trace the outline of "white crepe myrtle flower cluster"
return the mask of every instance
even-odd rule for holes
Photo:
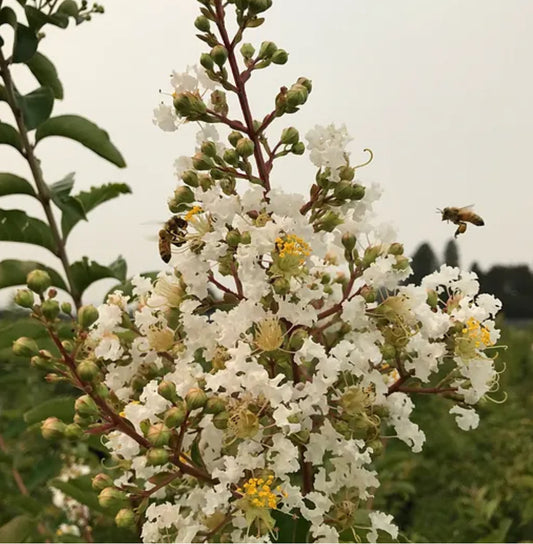
[[[307,135],[309,157],[318,170],[307,197],[271,185],[270,175],[275,161],[287,155],[302,155],[307,149],[295,127],[284,128],[277,142],[269,142],[266,132],[275,120],[298,111],[312,93],[311,81],[303,77],[278,92],[272,112],[254,121],[244,86],[254,71],[287,61],[287,53],[269,41],[257,48],[242,41],[244,29],[258,27],[272,0],[200,0],[201,14],[194,23],[210,51],[201,55],[200,66],[172,76],[172,105],[160,105],[153,120],[166,132],[191,121],[201,126],[194,155],[177,159],[178,185],[168,204],[172,215],[160,232],[159,250],[168,266],[153,280],[136,277],[130,296],[116,290],[99,308],[83,307],[78,316],[77,340],[69,350],[60,343],[62,360],[39,362],[60,369],[85,393],[76,402],[75,427],[100,436],[113,457],[114,477],[101,473],[92,481],[102,507],[111,509],[119,526],[139,526],[145,542],[253,542],[288,541],[296,519],[311,541],[396,539],[399,531],[388,513],[366,510],[380,481],[372,460],[383,453],[384,437],[396,437],[419,453],[426,435],[411,419],[416,393],[445,396],[461,430],[476,428],[479,419],[473,406],[499,387],[493,352],[499,333],[493,320],[501,305],[493,296],[480,294],[475,274],[444,266],[417,285],[409,284],[410,263],[390,226],[378,222],[372,207],[380,191],[359,181],[358,166],[351,166],[347,127],[317,126]],[[237,33],[230,38],[225,18],[230,10],[236,15]],[[49,417],[46,430],[49,436],[64,432],[63,425]],[[234,116],[225,94],[235,94],[242,116]]]

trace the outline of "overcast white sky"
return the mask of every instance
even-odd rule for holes
[[[246,41],[272,40],[290,52],[289,64],[259,72],[251,80],[252,107],[258,119],[270,110],[280,86],[293,83],[301,74],[312,79],[314,88],[309,100],[300,113],[282,118],[271,130],[275,137],[284,126],[295,125],[303,134],[316,124],[345,123],[354,138],[351,147],[353,164],[367,159],[361,150],[367,146],[375,152],[374,162],[359,173],[363,182],[379,182],[385,191],[378,209],[383,220],[391,220],[410,254],[422,241],[429,241],[439,255],[455,227],[441,222],[434,209],[472,204],[487,223],[483,228],[472,227],[458,239],[463,265],[477,261],[485,268],[495,263],[532,263],[533,191],[531,160],[533,140],[533,32],[533,2],[529,0],[378,0],[275,0],[264,26],[251,31]],[[188,127],[178,133],[164,133],[152,124],[152,110],[160,100],[158,89],[169,89],[168,75],[196,62],[204,45],[194,37],[193,21],[199,4],[193,0],[104,0],[106,14],[81,27],[60,31],[50,29],[42,50],[55,62],[65,89],[66,100],[56,103],[54,113],[81,113],[107,130],[129,165],[120,171],[74,142],[52,137],[37,147],[47,181],[54,182],[75,170],[78,190],[109,181],[123,181],[131,185],[134,195],[122,197],[92,212],[90,222],[80,224],[70,237],[69,251],[72,261],[86,254],[106,265],[120,253],[126,257],[132,273],[161,268],[156,241],[145,239],[157,232],[158,226],[144,224],[168,219],[166,201],[175,187],[173,160],[194,151],[194,128]],[[306,158],[286,159],[274,172],[274,183],[306,194],[315,174]],[[0,258],[32,258],[55,265],[45,250],[1,242]],[[26,166],[12,150],[3,145],[0,149],[0,170],[27,175]],[[23,197],[2,199],[1,207],[23,207],[38,216],[41,210]],[[88,298],[97,296],[109,283],[91,288]]]

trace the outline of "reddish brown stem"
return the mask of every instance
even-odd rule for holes
[[[230,119],[223,115],[218,113],[213,110],[208,108],[206,111],[208,114],[216,118],[220,122],[226,125],[235,130],[242,132],[247,132],[247,128],[239,121]]]
[[[208,276],[209,281],[218,288],[222,291],[238,298],[243,298],[237,293],[236,293],[216,280],[211,272]]]
[[[398,387],[397,391],[406,393],[433,394],[452,393],[457,392],[457,387],[442,388],[436,387],[432,388],[410,387]]]

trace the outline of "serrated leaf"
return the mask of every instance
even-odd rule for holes
[[[25,422],[29,425],[39,422],[49,417],[56,417],[65,422],[71,422],[75,413],[74,406],[75,399],[72,397],[55,397],[50,399],[49,399],[27,411],[24,415]]]
[[[33,130],[50,117],[53,108],[54,98],[52,88],[43,86],[24,96],[17,94],[17,102],[23,114],[24,120],[27,130]]]
[[[125,167],[126,165],[122,156],[116,147],[111,142],[107,133],[92,122],[82,117],[75,115],[63,115],[48,119],[36,130],[36,143],[47,137],[54,136],[62,136],[77,141],[100,156],[119,167]]]
[[[81,295],[89,285],[101,279],[108,278],[115,278],[121,281],[125,280],[127,267],[125,260],[120,256],[108,266],[103,266],[94,261],[90,261],[87,257],[83,257],[83,259],[74,263],[70,266],[71,275],[75,290]]]
[[[115,198],[122,194],[132,193],[128,185],[121,183],[110,183],[97,187],[92,187],[87,191],[83,191],[73,197],[80,201],[86,214],[101,204],[107,201]],[[74,214],[64,211],[61,221],[62,232],[65,239],[80,219]]]
[[[56,69],[53,63],[44,55],[39,52],[36,52],[31,59],[26,62],[26,64],[40,85],[48,87],[52,89],[54,97],[57,99],[63,99],[63,88]]]
[[[13,48],[12,62],[17,63],[27,62],[36,52],[38,45],[38,39],[34,31],[26,26],[25,25],[17,24],[15,31],[14,45]]]
[[[58,479],[53,479],[49,485],[61,491],[70,497],[87,506],[92,510],[95,510],[99,512],[104,512],[104,509],[99,505],[95,491],[88,490],[75,479],[67,481],[62,481]]]
[[[2,526],[0,528],[0,542],[4,543],[11,542],[24,542],[34,529],[35,527],[35,521],[30,517],[23,514],[12,519]]]
[[[17,194],[26,194],[38,198],[31,184],[23,178],[13,174],[0,172],[0,196],[3,196]]]
[[[28,243],[41,246],[47,249],[56,255],[57,248],[51,231],[48,225],[41,220],[28,216],[23,210],[6,210],[0,209],[0,240],[6,241]]]
[[[25,261],[10,259],[6,260],[0,261],[0,289],[7,287],[11,287],[25,284],[28,273],[36,269],[44,270],[47,271],[50,276],[53,286],[67,291],[67,287],[61,276],[54,270],[35,261]]]
[[[6,123],[0,122],[0,144],[5,144],[10,145],[15,148],[22,153],[22,143],[18,131],[12,126]]]

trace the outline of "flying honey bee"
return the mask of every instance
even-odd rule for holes
[[[467,222],[471,223],[477,226],[484,226],[484,220],[471,209],[473,205],[461,207],[462,208],[454,207],[447,207],[442,210],[437,211],[442,214],[442,220],[450,221],[458,226],[453,238],[455,238],[466,231],[467,227]]]
[[[174,246],[179,247],[185,243],[185,236],[188,223],[182,218],[175,215],[165,222],[163,227],[159,232],[159,252],[162,259],[165,263],[169,263],[171,256],[171,247]]]

